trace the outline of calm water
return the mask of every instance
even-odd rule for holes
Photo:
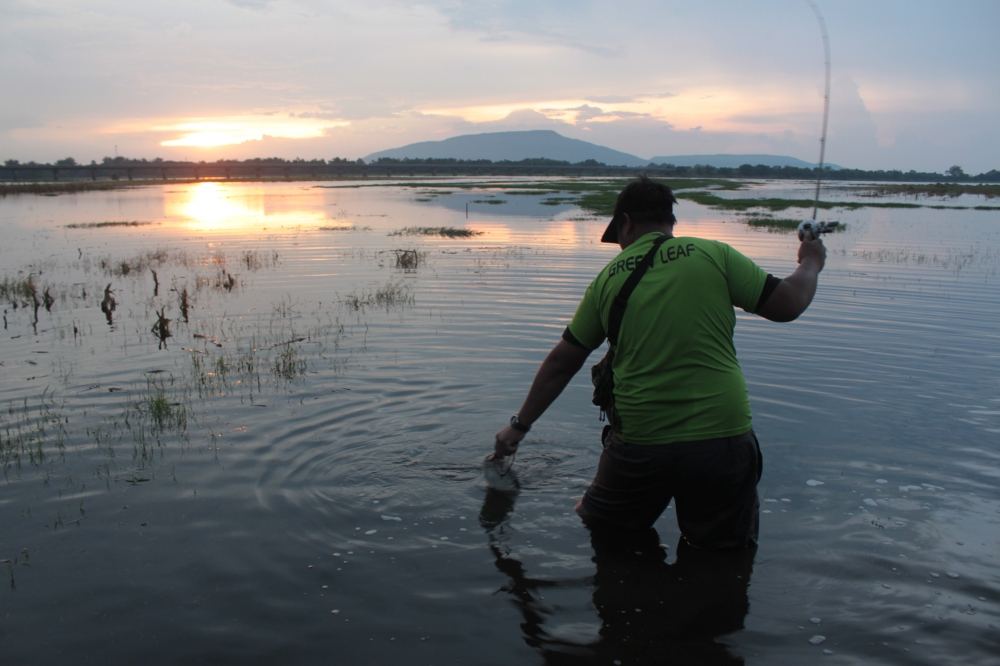
[[[513,467],[522,488],[516,496],[487,492],[480,467],[495,432],[518,406],[538,364],[562,331],[588,281],[615,251],[596,242],[604,224],[569,204],[543,205],[539,196],[448,189],[204,183],[58,196],[0,198],[0,279],[12,286],[31,275],[41,307],[5,305],[0,351],[0,433],[4,446],[0,504],[0,647],[3,664],[106,663],[378,663],[459,664],[603,663],[901,664],[998,663],[1000,651],[1000,250],[1000,212],[872,209],[835,213],[849,228],[827,240],[830,256],[817,299],[801,321],[780,326],[739,312],[737,339],[765,457],[761,545],[753,561],[705,561],[679,551],[672,510],[657,523],[658,538],[618,552],[592,539],[571,511],[597,464],[599,423],[582,373],[532,432]],[[677,233],[726,240],[779,276],[792,271],[796,243],[791,236],[749,229],[735,217],[682,201]],[[483,232],[471,239],[389,235],[410,226],[456,226]],[[417,250],[415,270],[396,266],[397,250]],[[159,312],[171,320],[164,345],[152,331]],[[100,308],[107,286],[117,305],[109,317]],[[134,226],[69,227],[109,221],[151,223]],[[785,182],[759,191],[796,190]]]

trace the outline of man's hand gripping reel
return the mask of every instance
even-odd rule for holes
[[[810,241],[819,239],[822,234],[833,232],[841,223],[835,221],[831,222],[823,221],[805,220],[800,223],[797,229],[798,237],[800,241]]]

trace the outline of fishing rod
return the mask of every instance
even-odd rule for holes
[[[820,198],[820,193],[824,166],[829,114],[831,81],[831,61],[829,37],[824,17],[816,4],[813,0],[806,0],[816,17],[820,28],[824,49],[825,80],[823,116],[820,143],[820,150],[815,189],[814,202],[811,219],[801,222],[797,230],[800,240],[815,240],[825,233],[831,232],[838,226],[839,222],[816,222]]]

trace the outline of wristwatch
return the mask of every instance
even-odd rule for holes
[[[530,430],[530,426],[525,424],[520,421],[519,417],[516,414],[510,417],[510,426],[514,429],[522,433],[528,433]]]

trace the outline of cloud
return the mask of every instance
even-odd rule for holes
[[[272,0],[225,0],[229,3],[238,7],[247,9],[258,10],[266,8],[270,5]]]
[[[607,57],[619,54],[624,50],[617,40],[606,39],[591,21],[594,8],[592,3],[581,0],[548,0],[544,2],[529,0],[494,0],[488,8],[479,3],[461,3],[441,9],[451,28],[456,31],[477,33],[483,40],[500,42],[504,41],[537,43]]]
[[[600,117],[605,115],[604,110],[598,107],[587,105],[582,105],[572,109],[576,114],[576,124],[586,123],[588,121],[594,118]]]
[[[638,98],[643,96],[639,95],[635,96],[631,95],[588,95],[587,100],[597,103],[612,104],[622,104],[634,102]]]
[[[543,113],[530,109],[522,109],[511,113],[501,120],[483,123],[476,123],[475,126],[484,128],[490,131],[498,131],[565,128],[571,125],[558,119],[554,119]]]

